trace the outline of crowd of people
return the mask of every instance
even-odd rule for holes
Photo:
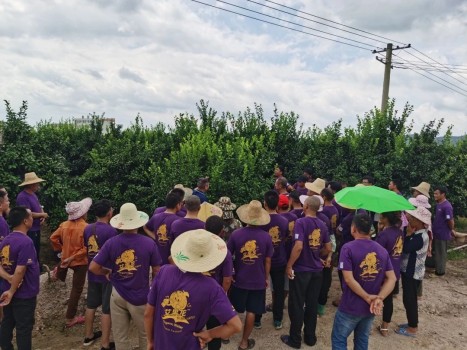
[[[316,334],[318,316],[325,315],[333,270],[337,266],[342,298],[332,301],[337,307],[331,337],[333,350],[346,349],[348,336],[354,332],[354,349],[367,349],[371,329],[375,316],[383,316],[377,328],[381,336],[387,336],[393,312],[393,297],[399,294],[399,280],[408,323],[398,325],[394,332],[404,336],[416,337],[418,329],[418,299],[421,295],[426,256],[433,256],[436,276],[445,274],[447,243],[454,233],[453,208],[446,198],[447,190],[443,185],[435,187],[433,193],[436,204],[433,221],[430,209],[430,185],[424,181],[411,189],[413,210],[377,213],[341,206],[333,196],[343,188],[342,183],[313,177],[308,168],[294,185],[288,182],[281,167],[276,167],[274,188],[265,193],[262,201],[254,200],[238,207],[227,197],[222,197],[213,205],[222,210],[222,216],[199,217],[202,203],[208,203],[209,178],[200,178],[194,190],[177,184],[166,196],[165,206],[157,208],[151,216],[141,211],[132,203],[124,203],[116,216],[111,201],[104,199],[93,202],[90,198],[68,203],[65,208],[68,218],[50,235],[50,242],[59,262],[52,273],[52,279],[65,281],[68,271],[72,270],[72,284],[64,321],[68,328],[84,323],[84,345],[88,346],[100,339],[102,349],[130,350],[130,322],[137,328],[140,349],[220,349],[236,333],[242,332],[238,350],[255,348],[252,329],[261,329],[262,315],[267,311],[272,312],[274,329],[283,329],[284,307],[287,300],[290,327],[287,333],[277,338],[291,348],[299,349],[303,343],[311,347],[319,341]],[[19,186],[23,188],[11,210],[7,190],[0,186],[0,247],[1,307],[0,346],[2,350],[12,350],[14,329],[18,350],[32,349],[32,335],[41,266],[39,262],[41,222],[48,218],[36,194],[43,180],[34,173],[27,173]],[[87,278],[86,312],[78,316],[78,305]],[[398,181],[392,178],[387,189],[402,195]],[[94,328],[96,310],[101,306],[100,331]],[[371,176],[365,176],[357,186],[372,186],[374,182]],[[270,287],[273,303],[266,304],[266,291]],[[89,210],[96,218],[95,223],[86,222]],[[246,313],[243,322],[238,315]]]

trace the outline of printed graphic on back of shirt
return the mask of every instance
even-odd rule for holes
[[[160,245],[162,246],[166,245],[169,240],[168,236],[167,235],[167,228],[166,224],[161,224],[163,225],[160,225],[156,233],[157,239]]]
[[[403,241],[402,236],[399,236],[396,241],[391,253],[392,258],[393,257],[397,257],[401,256],[403,248]]]
[[[255,263],[255,259],[258,259],[261,254],[258,251],[256,240],[250,240],[246,242],[240,250],[240,251],[243,255],[241,259],[245,264],[251,265]]]
[[[269,234],[272,240],[273,246],[275,247],[279,245],[281,241],[279,226],[274,226],[269,229]]]
[[[121,277],[128,278],[133,276],[134,272],[138,270],[138,268],[142,265],[136,265],[137,260],[137,256],[135,254],[135,250],[131,249],[127,249],[129,250],[125,250],[115,261],[116,265],[120,268],[116,271]]]
[[[12,265],[13,261],[10,261],[9,257],[10,253],[10,246],[11,245],[7,244],[2,249],[0,253],[1,257],[1,264],[4,270],[5,270],[8,272],[10,272],[10,268]]]
[[[166,296],[162,302],[161,305],[164,311],[162,317],[164,329],[170,332],[177,333],[183,332],[184,324],[189,324],[191,320],[195,319],[195,316],[188,316],[187,313],[191,310],[191,305],[189,301],[190,294],[186,291],[182,290],[178,290],[171,293],[170,296]]]
[[[369,252],[362,261],[359,266],[360,267],[362,272],[361,271],[360,277],[361,277],[363,281],[374,281],[376,278],[378,274],[381,269],[379,266],[380,263],[377,257],[376,252]]]
[[[320,229],[314,229],[310,235],[308,236],[309,242],[309,247],[314,250],[318,249],[321,245],[320,239],[321,237]]]
[[[92,257],[94,257],[99,252],[99,248],[95,234],[94,234],[90,236],[88,240],[88,255]]]

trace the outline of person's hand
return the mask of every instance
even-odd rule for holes
[[[154,343],[152,342],[147,342],[147,346],[146,350],[154,350]]]
[[[9,291],[5,291],[0,297],[0,306],[5,307],[3,306],[7,306],[10,303],[12,298],[14,294],[11,290],[7,290]]]
[[[456,232],[453,228],[451,231],[451,237],[454,238],[456,237]]]
[[[199,333],[195,332],[192,334],[196,337],[197,337],[200,344],[200,347],[203,348],[213,339],[210,335],[209,331],[207,330],[200,332]]]
[[[64,268],[68,267],[73,260],[74,260],[74,256],[71,256],[63,260],[62,261],[60,265],[60,267]]]
[[[369,295],[371,294],[367,295],[365,299],[364,299],[370,306],[371,304],[378,296],[376,295]]]
[[[265,288],[267,289],[269,286],[269,279],[266,279],[265,282]]]
[[[295,276],[294,273],[294,272],[291,266],[287,266],[286,271],[286,273],[289,279],[293,280]]]
[[[370,312],[377,316],[381,316],[382,314],[384,304],[382,299],[380,297],[376,297],[370,304]]]

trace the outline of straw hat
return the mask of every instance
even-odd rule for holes
[[[463,233],[455,231],[453,233],[456,243],[464,243],[467,238],[467,233]]]
[[[87,213],[89,209],[92,204],[92,199],[88,197],[78,202],[71,202],[67,203],[65,208],[66,212],[68,215],[68,220],[76,220],[80,218]]]
[[[423,207],[428,209],[432,207],[431,206],[429,203],[428,198],[424,195],[418,195],[414,198],[409,198],[409,202],[416,207]]]
[[[406,213],[410,215],[427,225],[431,225],[431,214],[429,210],[423,207],[418,207],[414,210],[407,210]]]
[[[133,203],[126,203],[121,206],[119,214],[114,216],[110,221],[111,226],[118,229],[123,230],[131,230],[136,229],[143,226],[148,222],[149,218],[147,214],[141,211],[138,211],[136,207]]]
[[[301,195],[300,198],[300,202],[304,205],[307,198],[311,197],[315,197],[319,199],[320,201],[320,206],[318,210],[318,212],[323,212],[324,200],[321,196],[317,195],[309,196],[305,195]]]
[[[30,173],[25,173],[24,180],[21,184],[17,185],[20,187],[37,183],[44,182],[45,180],[38,177],[35,172],[28,172]]]
[[[430,184],[426,182],[421,182],[418,186],[410,188],[416,190],[419,192],[424,195],[428,198],[430,198],[430,193],[429,195],[430,188]]]
[[[263,209],[261,204],[258,200],[253,200],[248,204],[242,205],[236,211],[238,216],[241,221],[247,224],[258,226],[265,225],[270,222],[270,216],[267,211]]]
[[[198,229],[185,232],[176,238],[171,247],[171,255],[175,265],[184,271],[191,272],[196,272],[200,273],[209,271],[220,265],[224,261],[227,254],[226,242],[218,236],[203,229]]]
[[[309,190],[315,193],[320,194],[321,192],[325,187],[325,180],[321,179],[322,178],[318,178],[311,182],[307,182],[305,183],[305,187]]]
[[[193,194],[193,190],[187,187],[186,187],[182,184],[177,184],[173,187],[175,188],[182,189],[184,192],[184,200],[187,200],[185,199]]]
[[[198,213],[198,219],[204,222],[206,222],[209,217],[215,215],[220,217],[224,216],[222,210],[218,207],[214,205],[207,202],[203,202],[200,207],[200,209]]]

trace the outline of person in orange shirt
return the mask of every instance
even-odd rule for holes
[[[65,209],[68,215],[68,220],[60,224],[59,228],[52,234],[50,238],[54,251],[58,252],[61,260],[59,265],[56,270],[56,278],[65,281],[68,269],[73,269],[73,275],[72,288],[71,290],[66,313],[66,327],[71,327],[77,324],[82,324],[85,320],[84,316],[76,316],[77,312],[79,299],[81,295],[85,281],[88,267],[87,250],[84,244],[84,231],[87,225],[86,219],[88,211],[92,203],[91,198],[86,198],[78,202],[71,202],[67,204]]]

